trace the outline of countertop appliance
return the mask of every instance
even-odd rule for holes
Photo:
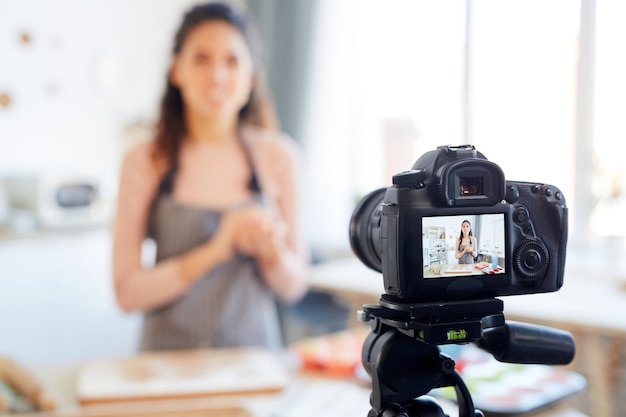
[[[55,175],[21,174],[0,178],[8,209],[8,223],[14,225],[18,229],[32,228],[43,229],[76,228],[102,225],[106,223],[109,217],[111,203],[104,198],[101,188],[101,181],[90,176],[82,175],[59,174]]]

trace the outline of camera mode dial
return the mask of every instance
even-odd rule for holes
[[[549,262],[549,253],[543,242],[537,239],[527,239],[520,244],[514,251],[513,262],[516,268],[520,273],[520,277],[525,281],[534,281],[544,277],[547,271]]]

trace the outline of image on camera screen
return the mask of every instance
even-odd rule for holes
[[[422,217],[422,247],[423,275],[424,279],[433,278],[442,278],[461,277],[473,275],[493,275],[505,273],[505,224],[504,213],[484,214]]]

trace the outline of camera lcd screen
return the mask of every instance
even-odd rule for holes
[[[502,212],[495,214],[482,214],[422,217],[422,247],[423,275],[424,279],[453,278],[471,276],[485,276],[505,273],[505,256],[506,252],[505,241],[505,216]]]

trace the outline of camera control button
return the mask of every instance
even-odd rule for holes
[[[541,186],[539,185],[534,185],[531,187],[531,191],[534,193],[539,193],[541,190]]]
[[[425,172],[421,170],[409,170],[397,174],[392,177],[393,184],[399,188],[424,188]]]
[[[513,216],[513,218],[514,222],[520,225],[523,225],[528,223],[530,217],[528,212],[525,207],[519,207],[514,211]]]
[[[551,188],[547,187],[544,192],[547,197],[549,197],[553,195],[553,190]]]
[[[506,201],[510,204],[517,202],[520,196],[519,189],[514,185],[510,185],[506,187],[506,192],[505,197]]]

